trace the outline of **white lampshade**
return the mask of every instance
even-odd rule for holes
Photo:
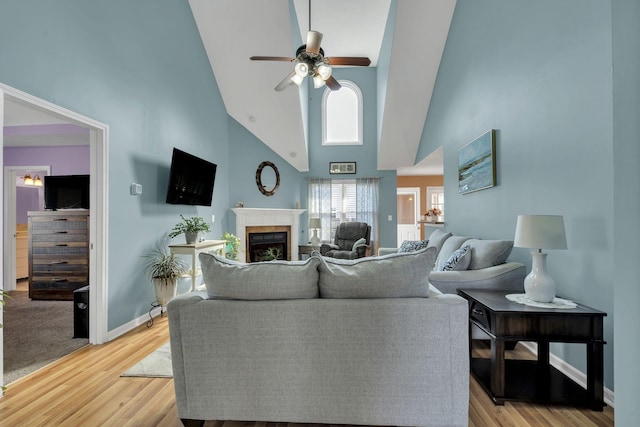
[[[537,249],[537,251],[532,251],[532,271],[524,278],[524,287],[526,296],[534,301],[546,303],[552,302],[555,297],[556,287],[555,280],[548,274],[546,266],[547,253],[542,253],[542,249],[567,249],[563,217],[558,215],[519,215],[517,219],[514,246],[519,247]]]
[[[518,215],[514,242],[514,246],[518,247],[540,249],[567,249],[567,247],[563,217],[559,215]]]
[[[332,72],[332,71],[331,67],[325,64],[323,64],[317,67],[317,74],[325,81],[331,76]]]

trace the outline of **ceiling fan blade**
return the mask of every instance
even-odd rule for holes
[[[279,61],[292,62],[296,59],[294,58],[288,57],[268,56],[251,56],[250,59],[251,60],[274,61]]]
[[[295,70],[294,70],[285,77],[275,88],[276,91],[282,91],[289,86],[294,84],[294,83],[291,79],[295,74]]]
[[[340,83],[332,76],[330,76],[325,82],[328,87],[332,90],[339,90],[341,87]]]
[[[323,37],[322,33],[315,31],[309,31],[307,35],[306,50],[307,53],[311,53],[317,55],[319,54],[321,42]]]
[[[332,57],[328,58],[325,58],[331,66],[339,66],[343,65],[345,66],[349,65],[354,66],[369,66],[371,63],[370,59],[366,57]]]

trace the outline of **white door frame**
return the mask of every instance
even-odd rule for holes
[[[16,290],[16,264],[15,260],[16,248],[16,214],[15,209],[4,209],[4,224],[3,226],[4,234],[7,238],[3,239],[4,247],[4,253],[7,257],[3,257],[4,263],[3,285],[5,291]],[[51,172],[50,165],[41,165],[31,166],[4,166],[4,197],[3,206],[16,206],[16,171],[31,170],[46,171],[48,176]],[[12,258],[14,260],[6,262]]]
[[[414,240],[420,240],[421,231],[419,222],[420,218],[421,207],[420,192],[420,188],[416,187],[397,187],[397,195],[409,194],[414,196],[415,221],[414,225],[411,226],[415,228],[418,237]],[[397,247],[402,243],[400,240],[400,227],[399,218],[398,217],[397,234]]]
[[[91,288],[89,295],[89,342],[93,344],[101,344],[107,340],[108,316],[108,203],[108,161],[109,127],[102,123],[11,87],[0,83],[0,128],[4,128],[4,111],[5,99],[10,99],[30,106],[66,120],[70,123],[90,129],[90,161],[90,224],[89,281]],[[3,332],[0,328],[0,384],[3,384]],[[4,224],[4,217],[8,208],[3,204],[3,208],[0,212],[0,223]],[[0,263],[0,277],[5,278],[3,263]],[[0,188],[4,188],[4,174],[0,174]],[[4,248],[0,245],[0,255],[4,261]],[[4,146],[3,135],[0,131],[0,143]],[[0,150],[0,161],[3,161],[3,155]],[[0,312],[0,323],[3,316]]]

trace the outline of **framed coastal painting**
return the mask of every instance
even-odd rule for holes
[[[491,129],[466,145],[458,150],[459,190],[460,195],[492,187],[496,185],[495,135],[495,130]]]

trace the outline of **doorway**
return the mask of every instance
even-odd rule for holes
[[[399,247],[402,242],[406,240],[420,240],[420,226],[419,222],[420,196],[420,189],[416,187],[403,187],[397,189],[397,246]]]
[[[107,340],[108,291],[107,286],[107,244],[108,226],[107,222],[108,202],[107,198],[108,168],[108,126],[89,118],[0,83],[0,128],[10,125],[21,113],[33,117],[46,117],[87,129],[89,135],[90,157],[90,228],[89,279],[91,290],[89,297],[90,310],[89,315],[89,343],[100,344]],[[7,217],[7,200],[3,198],[3,209],[0,213],[0,221],[3,225],[3,244],[0,248],[0,253],[4,262],[0,266],[0,274],[5,284],[15,280],[15,272],[6,272],[7,256],[15,256],[15,242]],[[0,384],[4,383],[3,378],[3,330],[0,328]],[[0,188],[5,188],[5,173],[0,178]],[[0,135],[0,141],[3,148],[5,144],[3,131]],[[4,163],[3,152],[0,152],[0,159]],[[2,321],[2,315],[0,311],[0,324]]]

